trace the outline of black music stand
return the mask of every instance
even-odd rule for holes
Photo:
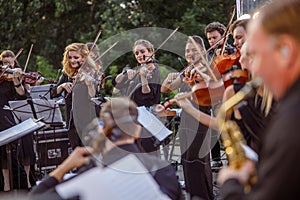
[[[15,121],[20,123],[20,122],[28,119],[31,118],[39,119],[47,125],[46,130],[50,129],[51,133],[53,133],[54,142],[56,142],[56,129],[64,127],[64,123],[62,117],[59,105],[57,104],[55,100],[49,99],[51,100],[43,99],[34,99],[28,98],[27,100],[11,101],[9,101],[10,109],[14,115]],[[35,133],[37,145],[38,146],[39,135],[40,135],[39,131]],[[38,161],[41,162],[40,158],[42,157],[38,154]],[[47,148],[47,146],[44,147]]]
[[[8,165],[10,173],[9,172],[10,178],[10,188],[13,188],[13,182],[12,169],[11,150],[11,142],[12,142],[30,133],[38,130],[44,127],[45,125],[43,122],[39,121],[35,121],[31,118],[12,127],[1,132],[0,133],[0,146],[6,145],[6,149],[7,155]]]
[[[30,89],[30,95],[32,98],[33,99],[38,99],[42,98],[43,100],[43,98],[50,99],[50,88],[54,86],[51,84],[45,84],[47,85],[35,86],[31,86]]]
[[[63,121],[61,113],[59,106],[56,102],[55,100],[37,99],[32,99],[30,98],[26,100],[13,101],[9,101],[10,109],[12,112],[15,118],[15,122],[20,122],[30,118],[41,119],[45,123],[50,125],[60,124],[58,125],[63,126]]]

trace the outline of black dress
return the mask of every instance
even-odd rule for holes
[[[201,123],[183,110],[181,114],[181,119],[179,129],[179,134],[181,154],[182,154],[181,159],[183,170],[186,190],[190,195],[192,199],[197,197],[203,199],[213,199],[213,193],[212,174],[210,162],[210,143],[211,137],[209,128]],[[207,107],[199,106],[193,103],[194,107],[207,114],[210,114],[211,107]],[[180,88],[180,92],[185,92],[190,90],[190,86],[186,84],[182,83]]]
[[[273,100],[271,108],[268,115],[266,117],[264,113],[264,112],[261,111],[260,107],[262,103],[262,97],[259,95],[255,95],[255,96],[248,98],[241,103],[239,107],[239,111],[242,117],[242,119],[240,120],[234,119],[238,124],[244,136],[248,146],[250,146],[255,152],[259,153],[261,148],[261,144],[263,136],[265,129],[269,123],[276,109],[277,104],[275,100]],[[235,83],[234,86],[234,90],[236,94],[244,85],[243,84]]]
[[[72,92],[68,94],[64,89],[63,89],[62,93],[58,94],[57,91],[57,87],[64,83],[69,82],[73,82],[72,78],[68,77],[65,73],[63,73],[59,81],[54,87],[50,88],[50,94],[51,98],[53,98],[61,96],[63,93],[63,96],[65,100],[65,105],[66,109],[65,112],[66,120],[66,124],[68,131],[67,133],[71,144],[72,149],[74,149],[78,146],[82,146],[82,142],[76,130],[74,123],[72,111]]]
[[[27,188],[27,184],[25,171],[21,166],[21,164],[29,165],[34,164],[35,160],[35,155],[33,149],[33,145],[32,134],[28,134],[19,140],[18,140],[11,143],[12,161],[13,179],[14,177],[13,188]],[[16,92],[13,81],[3,81],[0,85],[0,131],[2,131],[12,127],[16,124],[12,112],[8,110],[3,109],[4,106],[9,106],[8,102],[10,101],[26,99],[27,97],[27,93],[25,90],[25,95],[20,95]],[[5,146],[1,146],[0,150],[1,160],[1,169],[8,169],[7,161],[6,144]],[[24,181],[18,181],[18,175],[20,175],[20,179]],[[25,174],[25,180],[23,179]]]
[[[119,83],[116,83],[115,79],[113,79],[113,86],[122,91],[122,96],[127,96],[135,102],[139,106],[144,106],[148,108],[156,104],[160,104],[161,92],[160,90],[161,86],[161,81],[160,72],[157,65],[154,70],[149,74],[147,76],[148,84],[150,88],[151,92],[147,94],[142,94],[142,86],[140,76],[136,75],[132,80],[129,80],[127,76]],[[147,130],[143,127],[140,139],[138,141],[141,146],[145,152],[153,152],[158,150],[158,142],[154,136]]]

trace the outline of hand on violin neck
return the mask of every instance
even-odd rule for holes
[[[188,100],[187,96],[186,98],[186,93],[177,93],[179,94],[175,95],[174,100],[178,106],[185,110],[192,106],[192,104],[190,100]]]
[[[202,73],[203,68],[199,67],[195,67],[197,68],[192,69],[190,75],[190,79],[191,79],[195,76],[196,76],[195,80],[200,81],[210,82],[211,80],[210,76],[209,76],[203,72]]]
[[[168,74],[167,79],[167,83],[169,84],[173,82],[179,75],[179,73],[175,72],[177,73],[172,73]]]
[[[139,69],[139,73],[141,77],[146,77],[148,72],[147,66],[143,65],[145,66],[143,66]]]
[[[128,69],[127,71],[128,79],[131,80],[136,76],[137,72],[137,71],[132,69]]]
[[[22,70],[20,68],[16,68],[13,72],[13,79],[14,83],[20,83],[20,77],[22,73]]]

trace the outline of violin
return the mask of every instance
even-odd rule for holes
[[[183,99],[187,98],[192,97],[192,100],[197,104],[201,106],[210,106],[218,103],[223,99],[223,95],[225,90],[224,85],[222,80],[221,79],[217,81],[212,81],[208,83],[204,82],[206,81],[200,81],[202,82],[193,85],[190,92],[183,93],[183,94],[175,98],[169,100],[165,102],[161,105],[157,105],[156,108],[156,112],[159,113],[163,112],[166,109],[172,107],[174,103],[177,100]]]
[[[247,69],[234,69],[236,70],[232,70],[227,73],[223,75],[222,74],[222,78],[224,83],[225,88],[229,87],[228,86],[233,84],[235,80],[236,80],[241,83],[245,83],[249,81],[250,79],[250,74]]]
[[[29,72],[28,74],[27,72],[25,76],[23,76],[23,81],[27,84],[31,85],[31,86],[35,85],[37,80],[41,77],[41,73],[39,72]],[[57,82],[57,81],[44,77],[44,81],[46,81],[50,83],[51,84],[56,84]]]
[[[235,6],[232,6],[229,17],[228,16],[228,21],[225,33],[223,34],[226,36],[223,42],[220,55],[217,55],[213,60],[211,68],[214,69],[218,69],[219,73],[221,74],[225,73],[228,69],[238,61],[240,57],[240,53],[238,50],[234,53],[229,55],[226,53],[225,54],[225,49],[228,37],[227,37],[230,25],[232,22],[234,17],[235,11]]]
[[[9,68],[10,66],[11,65],[7,65],[5,66],[1,66],[0,71],[1,75],[0,76],[0,83],[2,83],[4,81],[13,81],[13,77],[12,75],[16,70],[18,68],[13,69]]]
[[[238,63],[238,61],[240,58],[240,53],[238,49],[235,53],[229,55],[227,54],[223,54],[216,56],[213,60],[211,68],[214,70],[216,70],[217,69],[220,74],[223,74],[231,68],[234,64]]]

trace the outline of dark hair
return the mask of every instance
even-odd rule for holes
[[[224,32],[225,34],[226,27],[222,24],[219,22],[211,22],[213,23],[208,24],[205,29],[205,34],[206,36],[208,32],[218,31],[223,37]]]
[[[114,98],[111,98],[110,101],[106,102],[104,106],[103,106],[101,110],[100,115],[103,120],[108,119],[108,118],[112,120],[112,124],[105,124],[104,131],[105,136],[109,136],[112,134],[111,130],[115,128],[117,128],[121,130],[124,135],[129,135],[129,136],[135,132],[135,124],[139,124],[137,120],[138,116],[138,114],[137,105],[131,100],[127,97],[118,97]]]

